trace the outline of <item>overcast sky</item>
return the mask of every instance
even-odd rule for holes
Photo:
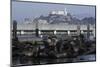
[[[17,20],[19,22],[23,22],[25,18],[35,19],[33,18],[38,17],[41,15],[48,15],[48,13],[54,10],[64,10],[66,7],[67,11],[68,12],[77,17],[77,18],[81,18],[79,19],[86,17],[95,17],[95,7],[93,6],[85,6],[75,5],[71,5],[65,4],[67,5],[63,4],[51,4],[41,3],[27,2],[19,2],[13,1],[12,4],[12,20]]]

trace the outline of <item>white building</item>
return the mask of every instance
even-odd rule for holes
[[[50,14],[55,14],[62,15],[66,15],[67,17],[67,11],[65,7],[65,10],[53,11],[50,12]]]

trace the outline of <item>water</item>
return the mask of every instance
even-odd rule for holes
[[[19,57],[14,60],[13,65],[33,65],[46,64],[50,64],[63,63],[68,63],[81,62],[94,61],[96,60],[96,55],[94,54],[90,54],[92,55],[85,55],[79,56],[75,58],[60,58],[56,59],[44,58],[40,58],[26,57],[20,57],[22,58]]]
[[[40,41],[43,40],[39,37],[34,36],[36,35],[18,35],[19,42],[20,41],[34,41],[35,40]]]

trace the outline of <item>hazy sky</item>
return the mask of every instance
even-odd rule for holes
[[[67,11],[68,12],[77,17],[78,18],[89,17],[93,16],[91,17],[95,17],[95,7],[93,6],[86,6],[72,5],[57,4],[52,4],[40,3],[26,2],[19,2],[13,1],[12,4],[12,20],[17,20],[19,22],[23,22],[25,18],[28,18],[33,19],[31,18],[35,19],[33,18],[38,17],[41,15],[48,15],[48,13],[54,10],[64,10],[66,7]]]

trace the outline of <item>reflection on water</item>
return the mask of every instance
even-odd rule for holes
[[[91,55],[79,56],[76,58],[61,58],[57,59],[43,58],[39,58],[25,57],[20,57],[14,58],[13,62],[13,66],[14,64],[16,67],[16,63],[18,65],[33,65],[44,64],[48,64],[61,63],[66,63],[64,62],[69,63],[75,62],[88,61],[95,61],[96,60],[96,56],[93,54]]]

